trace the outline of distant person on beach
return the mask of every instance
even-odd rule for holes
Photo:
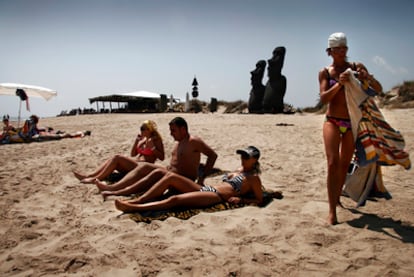
[[[52,129],[44,128],[38,126],[40,118],[36,115],[31,115],[29,119],[25,121],[25,122],[21,131],[21,136],[31,139],[37,136],[44,135],[50,135],[50,131],[52,131]]]
[[[78,131],[73,133],[69,133],[64,131],[56,131],[50,127],[38,127],[39,121],[39,117],[36,115],[31,115],[29,120],[26,120],[25,124],[23,127],[23,131],[24,135],[28,134],[29,138],[41,141],[44,140],[56,140],[64,138],[78,138],[91,135],[91,131]]]
[[[10,118],[9,115],[4,115],[3,118],[3,129],[2,133],[0,137],[0,141],[7,140],[10,136],[15,134],[17,131],[15,127],[10,123],[9,118]]]
[[[22,128],[18,130],[18,132],[10,137],[8,142],[11,143],[30,142],[39,141],[57,140],[65,138],[75,138],[87,136],[91,135],[91,131],[80,131],[72,133],[69,133],[61,131],[54,131],[53,128],[47,127],[42,128],[38,127],[39,121],[39,117],[36,115],[31,115],[29,119],[25,121],[25,122]]]
[[[3,124],[4,124],[3,128],[3,132],[16,131],[16,129],[9,121],[10,118],[9,115],[4,115],[3,118]]]
[[[103,163],[93,172],[89,174],[84,174],[73,170],[74,175],[83,183],[93,183],[97,180],[103,180],[116,170],[119,172],[126,174],[135,168],[140,162],[154,163],[158,159],[163,161],[165,157],[164,151],[164,147],[161,135],[158,131],[156,123],[151,120],[145,120],[140,127],[140,131],[134,140],[130,153],[131,157],[117,154]]]
[[[117,191],[138,183],[140,185],[135,185],[135,190],[141,192],[147,190],[169,172],[173,172],[185,177],[193,181],[197,180],[198,184],[203,184],[205,176],[211,171],[217,158],[217,153],[199,137],[195,136],[189,134],[187,122],[181,117],[177,117],[169,122],[170,133],[176,142],[171,155],[170,165],[166,167],[159,165],[148,163],[141,163],[118,182],[109,185],[96,179],[95,183],[101,191]],[[207,157],[207,159],[202,173],[199,172],[201,156],[202,153]]]
[[[218,184],[210,186],[206,185],[202,186],[189,179],[175,173],[169,172],[145,193],[136,199],[128,201],[124,201],[117,199],[115,201],[116,208],[124,212],[148,211],[155,210],[166,210],[177,207],[196,208],[202,208],[225,202],[236,204],[255,204],[260,205],[263,200],[263,193],[261,180],[259,176],[260,172],[260,163],[259,165],[260,152],[255,146],[250,146],[245,149],[240,149],[235,152],[241,156],[241,168],[231,173],[226,174]],[[180,193],[161,200],[156,200],[163,195],[165,191],[171,189]]]
[[[378,92],[382,92],[382,86],[368,71],[366,67],[361,63],[357,62],[349,62],[347,58],[347,39],[344,33],[335,33],[329,36],[328,43],[327,54],[332,57],[333,61],[331,65],[325,67],[319,71],[320,100],[323,104],[327,104],[327,108],[325,120],[323,127],[323,137],[327,161],[327,187],[329,206],[328,224],[337,224],[336,206],[340,204],[340,197],[346,177],[347,171],[354,153],[355,146],[350,117],[347,104],[344,86],[350,79],[349,71],[345,71],[350,68],[361,82],[368,83],[371,88]]]

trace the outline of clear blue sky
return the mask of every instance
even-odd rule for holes
[[[44,86],[58,91],[58,96],[47,102],[42,99],[30,99],[32,112],[42,116],[55,116],[61,111],[79,107],[96,108],[95,104],[90,106],[88,98],[122,92],[146,90],[185,99],[186,92],[191,92],[191,85],[194,75],[199,80],[199,99],[209,101],[211,97],[227,101],[248,100],[250,89],[250,73],[259,59],[270,59],[274,47],[285,46],[287,50],[283,72],[287,79],[287,91],[284,101],[298,107],[314,106],[317,102],[319,90],[317,76],[320,69],[332,62],[325,52],[328,36],[334,32],[346,32],[348,39],[350,61],[362,61],[382,83],[385,91],[405,81],[414,79],[414,38],[413,34],[414,18],[414,1],[360,1],[252,0],[210,0],[206,1],[146,0],[122,0],[104,1],[82,0],[58,1],[48,0],[0,0],[0,83],[10,82]],[[18,116],[19,98],[12,96],[0,96],[0,113]],[[22,117],[30,115],[22,105]],[[267,81],[266,73],[263,82]]]

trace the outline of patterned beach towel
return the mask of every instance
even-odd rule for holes
[[[137,222],[142,222],[149,223],[154,220],[158,220],[162,221],[170,217],[175,217],[184,220],[191,218],[191,217],[200,213],[205,212],[209,213],[226,210],[240,208],[246,206],[245,204],[231,204],[227,202],[223,203],[217,204],[211,207],[203,208],[185,208],[175,209],[164,211],[149,211],[130,214],[131,219]],[[263,191],[263,204],[259,207],[264,207],[266,206],[275,199],[283,199],[283,194],[278,191]]]
[[[354,136],[354,140],[356,145],[356,157],[360,166],[364,166],[372,162],[376,162],[382,165],[394,165],[398,164],[407,169],[411,168],[411,164],[408,153],[404,151],[405,144],[403,136],[389,125],[380,111],[372,95],[371,91],[364,91],[359,80],[350,73],[350,82],[345,84],[345,94],[352,127],[352,132]]]
[[[362,116],[362,112],[360,106],[369,96],[361,87],[361,83],[354,76],[351,69],[347,69],[347,71],[351,71],[350,75],[350,81],[345,84],[345,94],[347,105],[349,116],[350,116],[352,131],[354,137],[354,141],[357,139],[359,122],[361,121]]]
[[[376,193],[376,196],[384,197],[391,200],[391,196],[383,184],[380,165],[400,165],[407,169],[411,168],[411,163],[409,158],[409,154],[404,150],[405,144],[403,136],[389,125],[380,111],[371,93],[368,93],[362,89],[360,82],[351,73],[350,78],[350,82],[345,85],[345,90],[348,109],[350,116],[356,149],[355,156],[358,166],[357,170],[351,174],[348,174],[344,187],[343,194],[349,196],[357,203],[357,207],[364,205],[367,198]]]
[[[391,127],[385,120],[374,99],[368,98],[361,106],[362,117],[359,125],[356,146],[356,154],[359,165],[364,166],[375,161],[380,165],[400,165],[407,169],[411,167],[409,155],[404,149],[405,147],[405,142],[401,133]]]

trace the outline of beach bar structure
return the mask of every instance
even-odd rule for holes
[[[143,91],[136,91],[134,92],[124,93],[107,95],[105,96],[100,96],[89,99],[90,104],[96,103],[98,112],[106,112],[129,113],[160,112],[164,112],[167,107],[167,96],[162,94],[158,94],[153,92]],[[109,109],[105,107],[105,103],[109,103]],[[115,109],[111,104],[116,104]],[[100,108],[99,103],[102,103],[101,107]]]

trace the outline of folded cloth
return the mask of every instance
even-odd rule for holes
[[[210,207],[202,208],[178,208],[169,210],[161,211],[149,211],[129,214],[131,219],[137,222],[142,222],[149,223],[154,220],[160,220],[162,221],[170,217],[175,217],[184,220],[188,219],[202,212],[214,212],[232,209],[238,208],[246,206],[245,204],[231,204],[227,202],[214,205]],[[263,203],[260,207],[267,206],[274,198],[279,199],[283,199],[283,194],[278,191],[263,191]]]

